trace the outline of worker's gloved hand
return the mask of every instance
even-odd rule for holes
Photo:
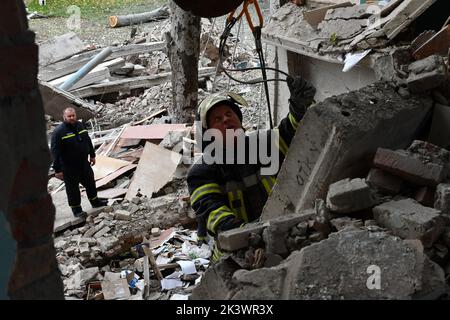
[[[306,80],[299,76],[295,77],[288,76],[286,79],[287,83],[290,93],[290,112],[295,116],[297,120],[300,120],[306,112],[306,110],[313,102],[316,91],[315,87],[308,83]]]
[[[204,244],[208,244],[208,241],[207,236],[198,236],[197,234],[197,246],[201,247]]]
[[[218,230],[220,231],[224,231],[232,229],[241,227],[241,226],[246,223],[242,220],[236,217],[229,217],[229,218],[220,223],[219,227],[218,225]]]

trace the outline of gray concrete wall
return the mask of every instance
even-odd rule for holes
[[[330,98],[311,107],[299,125],[296,135],[293,139],[286,158],[278,175],[277,182],[267,202],[262,215],[263,220],[313,207],[315,199],[324,199],[329,185],[344,178],[366,177],[373,157],[378,147],[397,149],[405,147],[421,134],[427,122],[432,103],[431,98],[421,97],[404,97],[398,94],[393,87],[382,83],[375,83],[362,89]]]
[[[317,90],[315,98],[316,102],[320,102],[331,96],[337,95],[362,88],[376,81],[375,73],[372,69],[361,66],[356,66],[346,73],[342,72],[343,65],[319,60],[293,52],[287,50],[283,48],[276,47],[278,67],[282,70],[287,71],[291,76],[300,75],[315,86]],[[289,96],[289,91],[285,82],[275,82],[272,87],[273,114],[277,124],[288,112],[288,105],[286,101]]]

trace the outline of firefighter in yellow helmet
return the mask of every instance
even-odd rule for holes
[[[210,95],[201,102],[198,108],[198,117],[201,122],[203,134],[209,129],[215,129],[218,137],[222,137],[223,158],[215,157],[216,162],[206,161],[205,154],[189,169],[187,181],[190,194],[191,204],[196,213],[198,225],[198,237],[200,241],[206,240],[208,234],[216,240],[220,232],[240,227],[249,222],[255,221],[260,217],[262,210],[275,183],[279,168],[285,157],[292,139],[308,107],[313,103],[315,88],[299,77],[295,78],[288,77],[287,82],[290,93],[289,106],[289,113],[274,130],[260,130],[244,135],[243,145],[244,153],[244,161],[228,161],[227,154],[230,148],[227,140],[227,130],[234,132],[242,131],[242,113],[240,108],[247,106],[247,102],[240,96],[231,92],[222,92]],[[249,154],[262,147],[262,143],[269,144],[275,140],[276,154],[270,154],[270,159],[278,161],[279,165],[275,172],[266,175],[263,169],[269,165],[257,157],[257,161],[252,161],[254,155]],[[212,260],[217,261],[222,253],[215,240]],[[239,151],[235,148],[232,154],[236,160]],[[257,149],[249,147],[251,143],[257,143]],[[208,141],[203,141],[203,146],[205,152]],[[251,139],[250,135],[256,135],[256,139]],[[269,145],[265,150],[271,150]]]

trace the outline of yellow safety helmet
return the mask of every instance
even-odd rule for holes
[[[198,116],[200,119],[203,128],[207,129],[208,127],[207,119],[209,111],[214,107],[220,103],[225,103],[229,105],[238,116],[242,123],[242,113],[240,109],[242,107],[247,107],[248,105],[247,101],[241,96],[233,92],[228,91],[224,91],[218,93],[212,94],[204,99],[200,104],[198,108]]]

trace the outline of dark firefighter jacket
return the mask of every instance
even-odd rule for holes
[[[199,239],[205,237],[207,231],[211,236],[216,237],[219,231],[223,231],[238,227],[245,223],[257,220],[260,216],[269,194],[276,181],[276,177],[298,125],[303,116],[303,112],[295,109],[291,103],[289,115],[282,120],[279,126],[274,131],[264,130],[268,135],[276,134],[279,160],[279,166],[276,174],[269,176],[261,175],[262,163],[248,164],[209,164],[200,161],[193,165],[188,174],[187,180],[191,204],[196,213],[197,220],[199,225],[198,232]],[[249,134],[246,138],[246,146],[248,151]]]
[[[90,138],[87,131],[81,122],[77,121],[76,125],[71,125],[64,122],[57,127],[52,134],[51,143],[51,150],[54,162],[53,165],[55,172],[60,172],[64,170],[81,168],[87,163],[88,155],[95,158],[95,149],[94,149]]]

